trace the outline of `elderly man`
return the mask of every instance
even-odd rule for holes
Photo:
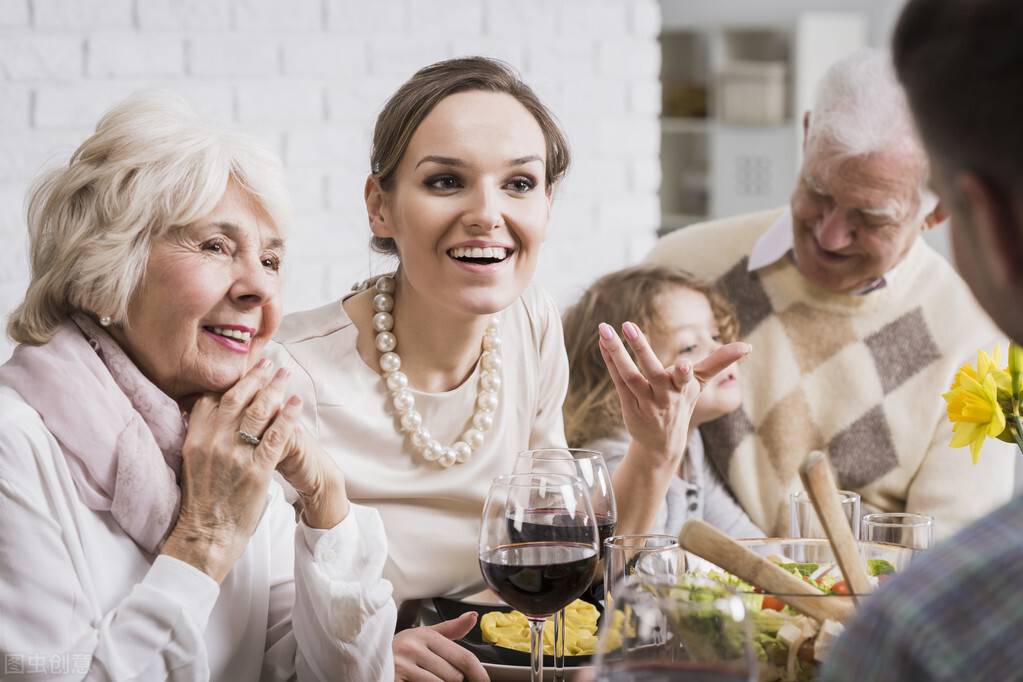
[[[738,309],[742,335],[756,349],[745,369],[744,408],[702,428],[707,451],[755,523],[766,530],[784,534],[788,529],[788,494],[800,488],[797,466],[812,449],[826,449],[843,488],[859,491],[865,507],[883,511],[912,511],[934,515],[937,536],[943,537],[1009,499],[1012,491],[1014,459],[1007,446],[988,445],[979,465],[974,466],[967,451],[950,449],[951,431],[941,397],[958,367],[980,348],[990,349],[999,337],[951,266],[918,237],[943,217],[928,189],[928,164],[886,53],[864,50],[832,66],[820,84],[813,111],[804,117],[804,160],[789,207],[693,226],[669,235],[658,243],[648,260],[680,266],[717,283]]]
[[[934,185],[951,210],[956,262],[983,307],[1018,343],[1023,341],[1023,139],[1019,132],[1018,112],[1023,102],[1023,5],[1017,0],[913,0],[905,7],[895,38],[896,63],[933,164]],[[920,682],[1023,679],[1023,650],[1018,641],[1023,628],[1023,588],[1018,580],[1023,570],[1023,496],[967,528],[892,581],[864,607],[846,634],[835,646],[822,678],[830,682]]]

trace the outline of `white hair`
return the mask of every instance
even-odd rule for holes
[[[822,141],[834,146],[845,156],[861,156],[883,151],[897,151],[919,156],[922,166],[922,175],[919,185],[920,220],[934,210],[938,198],[928,189],[929,167],[926,154],[917,133],[903,88],[898,82],[890,54],[885,49],[860,49],[832,65],[825,74],[818,85],[806,135],[806,145],[809,150]]]
[[[216,127],[197,116],[184,99],[171,93],[157,91],[134,94],[102,116],[93,134],[75,151],[67,165],[47,172],[36,181],[28,196],[31,279],[25,298],[8,319],[7,333],[16,342],[40,344],[49,340],[59,324],[74,310],[125,322],[130,299],[142,279],[152,244],[171,230],[192,224],[210,214],[233,182],[256,201],[283,233],[291,224],[291,208],[278,158],[251,140]]]

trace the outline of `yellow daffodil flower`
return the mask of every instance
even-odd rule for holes
[[[960,368],[953,381],[952,390],[959,388],[961,381],[961,377],[969,377],[979,383],[983,383],[984,379],[990,375],[994,377],[998,389],[1007,397],[1012,390],[1010,374],[1006,369],[999,369],[1000,359],[1000,347],[995,347],[991,355],[982,350],[978,351],[977,368],[967,363]]]
[[[1006,429],[1006,416],[999,402],[1000,392],[1005,398],[1011,394],[1012,387],[1009,372],[998,368],[999,353],[997,347],[991,356],[980,350],[976,369],[968,364],[962,366],[955,376],[951,389],[942,395],[947,403],[948,418],[953,424],[953,437],[949,447],[961,447],[969,445],[974,465],[978,461],[984,440],[989,437],[998,438]]]

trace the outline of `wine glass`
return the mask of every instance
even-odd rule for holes
[[[582,481],[576,476],[538,472],[500,476],[491,485],[484,507],[479,543],[479,560],[484,580],[505,602],[524,614],[530,623],[531,681],[543,682],[543,630],[545,620],[580,596],[589,588],[598,563],[598,530],[588,491]],[[549,510],[560,510],[560,514],[552,515]]]
[[[598,451],[574,448],[544,448],[522,451],[516,458],[514,473],[544,472],[578,476],[586,486],[597,522],[600,543],[599,550],[600,559],[604,557],[604,541],[615,534],[617,519],[617,510],[609,472],[603,457]],[[559,681],[564,680],[565,612],[563,608],[554,616],[554,680]],[[556,519],[564,510],[550,510],[550,514]]]
[[[687,575],[680,580],[633,577],[625,577],[615,588],[616,597],[614,608],[604,613],[595,660],[597,682],[666,682],[670,680],[686,680],[692,682],[754,682],[757,678],[757,660],[753,650],[750,624],[742,599],[719,581]]]

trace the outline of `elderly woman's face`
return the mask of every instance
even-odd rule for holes
[[[260,356],[263,347],[278,327],[281,315],[279,267],[283,256],[283,235],[257,203],[232,183],[212,213],[192,225],[173,231],[153,245],[144,277],[129,306],[128,323],[116,329],[115,335],[146,376],[174,399],[202,392],[219,392],[231,387]]]

